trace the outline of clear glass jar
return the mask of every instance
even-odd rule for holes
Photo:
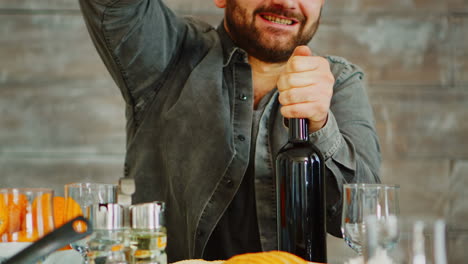
[[[87,208],[90,222],[93,223],[94,231],[86,243],[88,248],[88,264],[128,264],[127,250],[129,252],[129,246],[128,239],[129,235],[128,228],[125,228],[123,223],[124,215],[124,211],[122,206],[118,204],[101,204],[97,205],[92,205]]]
[[[165,206],[164,202],[154,202],[150,203],[138,204],[130,207],[131,225],[130,237],[129,239],[131,254],[130,262],[133,264],[167,264],[167,256],[165,251],[167,242],[167,231],[164,225],[164,214]]]
[[[167,264],[167,256],[165,250],[167,242],[167,234],[165,226],[160,228],[151,230],[149,229],[132,229],[130,236],[130,247],[132,254],[131,262],[135,264]]]
[[[91,238],[87,243],[89,249],[88,254],[88,260],[90,264],[127,264],[128,262],[126,258],[125,252],[126,248],[126,234],[125,230],[107,230],[95,230]]]

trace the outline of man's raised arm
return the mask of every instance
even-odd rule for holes
[[[113,78],[121,90],[127,105],[135,106],[142,103],[143,98],[150,92],[157,88],[157,84],[168,66],[175,57],[184,34],[185,28],[183,24],[168,7],[158,0],[79,0],[81,9],[90,35],[102,59]]]

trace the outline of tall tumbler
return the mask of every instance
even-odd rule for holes
[[[92,220],[87,214],[89,206],[94,205],[113,203],[117,202],[116,198],[117,192],[117,185],[113,184],[93,183],[70,183],[65,185],[65,206],[66,218],[69,219],[73,218],[79,215],[82,215],[86,218]],[[88,264],[88,249],[87,242],[90,237],[73,242],[70,246],[81,254],[83,258],[83,263]]]

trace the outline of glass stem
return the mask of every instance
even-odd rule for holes
[[[89,264],[88,251],[87,249],[83,249],[79,252],[81,255],[83,260],[83,264]]]

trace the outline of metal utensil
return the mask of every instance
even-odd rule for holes
[[[75,241],[83,238],[89,235],[94,231],[88,220],[81,216],[80,216],[73,219],[62,226],[54,230],[7,260],[1,264],[22,264],[35,263],[45,256]],[[78,230],[77,226],[81,226]]]

